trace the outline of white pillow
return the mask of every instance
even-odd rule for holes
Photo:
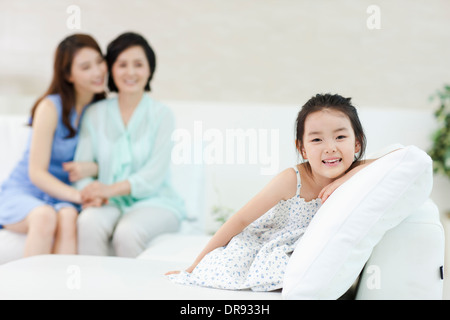
[[[415,209],[427,200],[432,188],[432,160],[425,152],[414,146],[409,146],[389,154],[377,160],[356,174],[333,193],[316,214],[294,251],[287,266],[282,294],[284,299],[337,299],[352,285],[366,263],[374,247],[388,230],[396,226]]]

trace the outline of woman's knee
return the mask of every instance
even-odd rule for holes
[[[147,246],[151,239],[163,233],[178,231],[178,220],[173,213],[157,208],[145,208],[130,212],[119,221],[114,232],[113,239],[113,245],[118,255],[121,256],[134,257],[140,254]]]
[[[86,209],[85,209],[78,215],[77,222],[78,228],[84,230],[99,230],[97,229],[106,230],[112,230],[114,227],[121,212],[117,208],[111,207],[91,207]]]
[[[127,223],[121,220],[114,231],[112,242],[115,251],[118,256],[127,257],[135,257],[141,253],[145,248],[145,242],[138,232],[133,224]]]
[[[77,219],[77,225],[80,230],[89,230],[97,227],[98,222],[99,218],[98,215],[102,213],[100,212],[99,212],[98,208],[88,208],[86,209],[82,210]]]

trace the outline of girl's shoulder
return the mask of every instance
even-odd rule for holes
[[[58,104],[54,102],[54,100],[46,96],[39,102],[35,110],[32,121],[32,126],[34,127],[39,126],[43,126],[49,128],[56,129],[58,122],[61,117],[61,108],[58,108]],[[30,122],[31,124],[31,117]]]
[[[61,112],[61,99],[59,95],[57,94],[51,94],[53,95],[48,95],[42,98],[42,99],[38,104],[36,108],[36,113],[40,113],[53,114],[60,116]]]
[[[45,96],[43,100],[51,101],[56,107],[62,106],[62,102],[61,97],[59,94],[50,94],[46,96]]]
[[[285,200],[289,199],[296,195],[299,188],[299,182],[298,166],[294,166],[285,169],[278,174],[274,179],[274,180],[282,191],[284,201]]]

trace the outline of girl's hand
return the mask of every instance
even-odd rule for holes
[[[323,204],[336,189],[349,179],[350,178],[345,179],[346,176],[344,176],[334,181],[325,187],[321,190],[318,197],[321,199],[322,203]]]
[[[179,271],[170,271],[166,273],[164,274],[166,275],[178,274],[181,272]]]
[[[372,163],[376,160],[373,159],[369,159],[371,160],[366,160],[360,162],[356,167],[349,171],[343,176],[324,187],[319,194],[319,198],[322,200],[322,204],[326,201],[333,192],[340,186],[347,181],[357,173],[371,163]]]
[[[74,161],[70,162],[63,163],[63,169],[68,172],[70,181],[73,182],[80,180],[87,177],[93,177],[97,175],[98,171],[98,167],[96,163],[92,162],[72,162]]]
[[[191,272],[195,269],[196,265],[195,263],[195,265],[191,265],[190,267],[185,270],[188,273],[193,273]],[[166,273],[165,274],[165,275],[178,274],[181,272],[179,271],[170,271]]]

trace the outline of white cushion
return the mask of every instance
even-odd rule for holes
[[[7,262],[18,259],[22,258],[26,239],[26,235],[24,234],[17,233],[4,229],[0,229],[0,265]]]
[[[2,184],[5,179],[8,178],[12,170],[23,155],[30,132],[30,128],[27,124],[28,115],[13,115],[3,116],[0,116],[0,148],[3,154],[0,158],[0,184]]]
[[[337,299],[351,286],[361,271],[375,246],[387,231],[397,225],[409,215],[413,209],[418,207],[426,201],[432,189],[432,161],[425,152],[412,145],[389,154],[374,162],[362,170],[336,190],[319,210],[294,251],[288,264],[284,280],[283,297],[287,299]]]
[[[182,270],[190,266],[195,260],[200,252],[207,244],[212,237],[208,235],[196,234],[168,233],[167,234],[163,234],[150,241],[147,249],[138,256],[137,259],[147,260],[170,261],[174,261],[181,262],[178,269]]]

